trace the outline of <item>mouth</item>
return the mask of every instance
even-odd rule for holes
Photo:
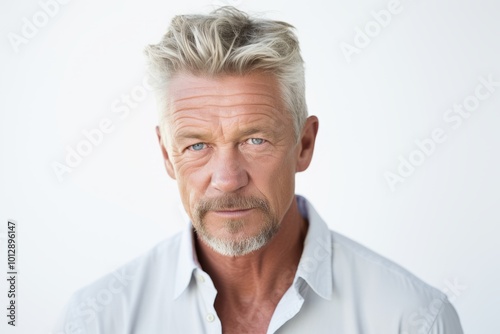
[[[246,209],[240,208],[232,208],[230,209],[218,210],[212,211],[215,215],[231,218],[241,217],[246,215],[251,212],[253,208]]]

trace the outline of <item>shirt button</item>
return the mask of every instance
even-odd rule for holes
[[[200,283],[204,283],[205,281],[204,277],[202,276],[204,275],[199,274],[201,275],[197,275],[197,278]]]
[[[213,322],[215,320],[215,316],[214,315],[209,313],[209,314],[206,315],[206,320],[209,322]]]

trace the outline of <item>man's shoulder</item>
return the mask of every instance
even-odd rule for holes
[[[445,294],[426,283],[406,269],[394,262],[372,250],[349,238],[337,232],[331,231],[333,243],[333,257],[334,273],[338,274],[337,280],[341,277],[347,279],[352,279],[356,278],[360,282],[365,282],[370,284],[360,286],[361,289],[378,286],[376,290],[386,294],[391,291],[395,291],[399,293],[406,293],[407,298],[412,295],[417,298],[422,298],[426,300],[436,298],[443,300],[447,297]],[[382,290],[381,287],[387,287]]]
[[[446,301],[446,295],[440,291],[430,286],[401,266],[374,251],[347,237],[335,231],[332,231],[311,204],[304,198],[298,197],[299,207],[303,213],[308,215],[310,223],[309,235],[307,239],[309,256],[320,258],[321,249],[327,250],[327,254],[331,254],[331,262],[321,267],[320,275],[331,277],[332,290],[347,295],[352,294],[352,298],[360,298],[359,302],[366,306],[370,299],[376,301],[374,306],[380,305],[380,300],[394,300],[393,305],[402,307],[406,304],[410,307],[428,303],[434,300]],[[332,276],[327,272],[331,270]]]
[[[448,300],[446,294],[429,285],[401,266],[364,246],[338,233],[331,231],[333,243],[333,270],[334,274],[333,283],[336,293],[350,299],[349,303],[357,304],[353,313],[365,318],[366,323],[376,328],[380,319],[393,319],[405,333],[462,333],[459,320],[455,310]]]
[[[160,277],[167,279],[175,273],[175,266],[177,266],[179,249],[182,235],[182,231],[163,240],[141,255],[126,263],[120,266],[115,270],[107,274],[79,290],[80,293],[89,292],[108,286],[110,282],[117,280],[131,287],[135,285],[141,286],[156,277]]]
[[[143,254],[80,289],[73,294],[56,326],[56,333],[69,333],[76,332],[70,328],[92,332],[99,332],[93,328],[98,327],[103,319],[123,319],[134,314],[134,308],[144,304],[145,299],[151,298],[160,294],[172,296],[174,284],[180,244],[181,245],[182,231],[162,241]],[[119,327],[113,327],[117,332],[124,331],[120,326],[126,326],[125,320],[122,324],[114,324]]]

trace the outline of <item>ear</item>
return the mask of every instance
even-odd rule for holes
[[[319,122],[317,116],[311,116],[307,118],[307,119],[302,131],[298,147],[298,155],[296,167],[296,172],[301,172],[307,169],[312,159],[315,143],[316,138],[319,126]]]
[[[164,144],[164,140],[162,140],[162,135],[159,126],[156,126],[156,131],[159,143],[163,157],[164,161],[164,164],[168,174],[171,178],[175,180],[176,178],[174,169],[166,148]]]

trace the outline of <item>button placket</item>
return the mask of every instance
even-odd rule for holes
[[[202,300],[204,305],[203,309],[205,322],[208,325],[207,330],[211,331],[213,330],[215,331],[220,330],[220,320],[219,322],[214,307],[215,300],[217,292],[209,276],[199,268],[194,274],[197,283],[198,291],[201,295]]]

